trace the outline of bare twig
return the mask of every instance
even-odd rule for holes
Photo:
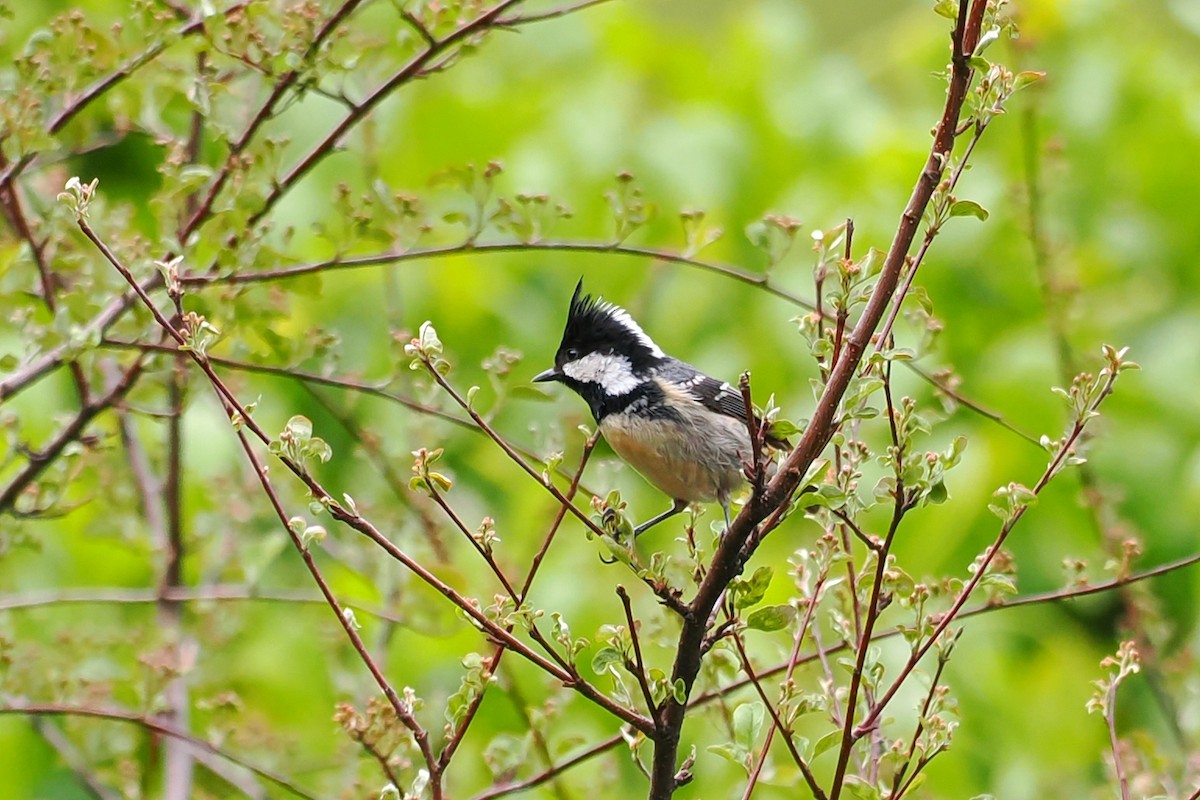
[[[0,493],[0,512],[16,512],[15,504],[22,492],[40,477],[69,444],[79,439],[95,417],[118,402],[132,389],[141,373],[145,358],[139,355],[130,366],[126,368],[112,388],[99,397],[94,397],[84,404],[74,418],[49,442],[39,450],[29,454],[27,464]]]
[[[519,595],[521,604],[528,595],[537,573],[566,515],[567,506],[579,489],[582,476],[600,435],[594,433],[586,442],[577,468],[565,495],[568,502],[560,504],[558,511],[538,551],[532,561]],[[472,700],[455,730],[439,755],[439,763],[444,767],[448,765],[460,745],[484,698],[487,684],[484,684],[484,691],[480,691]],[[494,674],[499,665],[506,649],[505,643],[497,643],[489,663],[490,669]]]
[[[731,637],[738,653],[742,668],[759,698],[770,715],[772,724],[768,732],[768,738],[776,729],[780,732],[785,745],[804,778],[814,800],[826,800],[827,796],[817,781],[808,763],[796,748],[791,731],[783,722],[776,707],[770,701],[754,669],[739,632],[735,629]],[[756,784],[769,750],[769,737],[765,742],[759,759],[743,793],[743,800],[749,800]]]
[[[232,750],[218,746],[174,727],[156,718],[120,710],[89,706],[41,703],[22,703],[10,701],[0,706],[0,714],[17,714],[33,716],[54,716],[87,717],[134,724],[157,734],[185,741],[194,748],[219,757],[231,763],[248,770],[292,795],[307,800],[317,800],[317,795],[304,790],[287,777],[247,760]]]
[[[467,253],[554,252],[613,254],[683,264],[758,287],[770,294],[802,308],[813,309],[813,303],[775,284],[768,274],[750,272],[732,265],[699,259],[672,250],[637,246],[619,243],[560,240],[546,240],[531,242],[479,242],[469,241],[454,245],[392,250],[370,255],[349,257],[254,272],[223,274],[204,274],[181,276],[181,284],[195,286],[270,282],[295,278],[317,273],[389,265],[428,258],[447,257]]]
[[[566,771],[596,756],[620,746],[625,740],[621,734],[617,734],[581,751],[559,763],[527,779],[493,787],[475,796],[472,800],[491,800],[530,789],[545,783]]]
[[[915,374],[957,403],[982,416],[998,424],[1005,429],[1015,434],[1025,441],[1042,450],[1038,438],[1018,428],[997,412],[992,411],[962,395],[951,385],[949,380],[927,372],[913,362],[902,362]]]
[[[642,692],[647,708],[649,717],[654,720],[657,729],[658,723],[658,704],[654,701],[653,694],[648,682],[647,673],[637,630],[638,624],[634,616],[630,597],[624,586],[617,584],[616,592],[621,600],[631,641],[634,658],[634,662],[630,665],[627,660],[625,665],[633,674]]]
[[[214,202],[223,188],[240,156],[275,110],[279,102],[292,88],[303,73],[303,69],[299,68],[290,71],[279,77],[267,98],[237,140],[231,144],[224,163],[217,173],[204,197],[198,204],[178,233],[178,242],[185,243],[211,213]],[[306,66],[322,44],[355,10],[363,0],[345,0],[314,34],[302,56],[301,63]]]
[[[590,7],[600,5],[611,0],[577,0],[579,1],[540,12],[520,14],[502,18],[497,20],[497,26],[510,27],[562,17]]]

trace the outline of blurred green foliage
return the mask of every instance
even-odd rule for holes
[[[501,162],[496,194],[546,194],[551,239],[610,241],[614,223],[605,195],[627,169],[656,213],[628,244],[683,250],[680,211],[701,209],[725,233],[699,257],[759,273],[768,263],[744,231],[769,212],[794,216],[805,226],[770,276],[790,293],[812,298],[810,234],[855,219],[855,255],[886,246],[926,154],[943,99],[947,25],[924,3],[865,0],[837,3],[618,1],[491,35],[460,61],[392,96],[271,210],[269,231],[231,265],[224,250],[270,187],[254,170],[276,175],[308,153],[346,113],[336,99],[308,91],[266,126],[279,145],[221,197],[223,214],[184,248],[192,272],[270,269],[380,251],[402,240],[403,214],[357,201],[377,187],[414,196],[436,219],[422,246],[460,242],[473,207],[446,171]],[[1088,510],[1077,471],[1053,483],[1008,541],[1023,596],[1065,586],[1064,559],[1085,559],[1093,581],[1122,538],[1140,539],[1143,567],[1194,554],[1200,503],[1200,296],[1194,155],[1200,151],[1200,17],[1188,1],[1022,0],[1015,9],[1021,38],[996,45],[1008,65],[1048,73],[990,128],[957,192],[991,211],[987,223],[961,218],[946,226],[918,275],[944,328],[923,369],[953,368],[961,394],[1033,436],[1060,436],[1069,414],[1049,389],[1099,365],[1100,344],[1128,345],[1143,370],[1124,381],[1093,431],[1088,472],[1102,512]],[[574,281],[626,307],[664,349],[730,381],[748,368],[760,401],[772,394],[792,420],[809,416],[815,368],[792,319],[806,310],[720,273],[614,253],[462,252],[240,288],[191,286],[183,302],[223,331],[214,355],[381,384],[449,411],[445,396],[407,367],[402,347],[425,319],[436,324],[455,383],[511,441],[541,455],[560,449],[572,470],[591,421],[578,399],[525,385],[551,362]],[[362,706],[376,689],[323,604],[200,601],[184,605],[182,632],[163,625],[152,603],[50,603],[0,610],[0,694],[45,702],[92,697],[153,711],[165,680],[151,656],[183,635],[202,643],[190,669],[191,728],[325,796],[374,796],[384,779],[330,720],[339,701]],[[1084,711],[1100,661],[1132,629],[1145,638],[1147,671],[1124,686],[1117,712],[1123,733],[1142,731],[1149,748],[1177,764],[1200,739],[1195,570],[1089,598],[994,612],[971,620],[945,673],[961,718],[952,749],[931,764],[920,797],[1113,797],[1104,724]],[[183,40],[69,124],[19,184],[41,234],[62,242],[52,267],[76,287],[54,317],[36,303],[36,268],[10,224],[0,235],[0,354],[6,369],[70,336],[122,287],[53,201],[67,177],[101,178],[92,223],[145,278],[169,249],[188,183],[163,132],[185,133],[196,108],[213,126],[199,148],[202,162],[217,165],[261,98],[260,88],[220,79],[238,64],[198,36]],[[470,526],[494,517],[500,562],[523,575],[556,507],[479,433],[374,398],[270,376],[222,371],[244,403],[261,397],[255,417],[271,433],[302,413],[333,449],[333,460],[310,469],[451,585],[488,603],[496,587],[431,504],[408,489],[412,450],[441,447],[455,505]],[[165,556],[146,523],[114,415],[108,414],[65,482],[61,517],[0,520],[0,603],[84,590],[156,588]],[[311,581],[262,496],[209,386],[190,381],[183,424],[184,584],[234,584],[317,597]],[[318,561],[395,685],[417,687],[430,733],[440,738],[446,698],[459,689],[464,655],[491,647],[413,576],[327,519]],[[959,575],[996,534],[990,493],[1011,480],[1033,484],[1045,464],[1045,451],[961,405],[933,430],[929,450],[968,436],[962,464],[947,475],[950,502],[920,510],[896,539],[896,559],[919,580]],[[100,32],[119,22],[125,31],[71,56],[93,65],[78,78],[101,76],[175,23],[165,3],[10,3],[0,27],[0,102],[16,116],[29,76],[8,64],[47,40],[79,49],[50,19],[76,9]],[[554,758],[614,734],[614,719],[580,699],[553,694],[544,677],[507,655],[498,679],[511,691],[488,697],[456,763],[452,795],[464,798],[492,782],[483,751],[499,735],[523,736],[531,708],[550,717]],[[632,580],[568,519],[533,588],[533,606],[561,611],[579,636],[622,618],[613,586]],[[413,40],[388,2],[367,3],[332,54],[347,67],[321,87],[357,98],[392,71]],[[0,773],[11,798],[91,797],[28,717],[0,715]],[[156,745],[134,727],[69,717],[54,721],[127,796],[157,796],[157,779],[130,766]],[[63,368],[5,403],[4,484],[20,469],[20,443],[44,443],[79,403]],[[529,794],[534,797],[639,796],[646,783],[620,747]],[[700,751],[699,779],[679,797],[729,797],[745,775],[704,748],[730,738],[719,722],[686,728]],[[619,488],[639,519],[667,502],[600,446],[583,482],[595,492]],[[797,519],[755,556],[781,573],[769,602],[785,602],[784,563],[818,528]],[[164,411],[172,364],[160,358],[126,403],[135,411]],[[164,474],[163,420],[145,413],[131,417],[156,475]],[[305,491],[276,465],[271,474],[290,512],[308,513]],[[797,797],[795,773],[766,775],[756,797]],[[135,312],[109,332],[114,339],[149,341],[147,317]],[[749,636],[764,663],[786,660],[788,640]],[[936,407],[929,384],[899,370],[898,389]],[[914,684],[888,710],[911,720],[924,688]],[[93,380],[113,352],[102,347],[81,360]],[[228,796],[226,784],[206,777],[196,797]],[[12,135],[0,141],[9,162],[23,153]],[[196,58],[206,58],[205,80],[193,84]],[[883,655],[902,661],[904,645],[890,642]],[[660,646],[646,657],[666,668],[668,652]],[[393,627],[368,610],[401,614]],[[479,244],[511,238],[489,228]],[[649,619],[654,597],[635,598]],[[673,546],[664,527],[653,547]]]

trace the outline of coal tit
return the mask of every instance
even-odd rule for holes
[[[559,381],[585,399],[602,433],[615,452],[657,488],[673,499],[673,507],[637,527],[634,533],[640,533],[686,508],[689,503],[718,501],[723,508],[727,528],[730,522],[729,502],[731,493],[744,482],[744,465],[753,459],[742,394],[728,383],[709,377],[689,364],[665,354],[622,307],[582,294],[582,278],[572,296],[562,340],[555,357],[555,366],[533,377],[535,382]],[[785,440],[768,437],[768,445],[779,450],[788,448]]]

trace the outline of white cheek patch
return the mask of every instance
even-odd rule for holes
[[[562,370],[567,376],[579,382],[599,384],[607,394],[619,396],[629,393],[639,386],[641,382],[633,373],[630,361],[624,356],[591,353],[581,358],[563,365]]]

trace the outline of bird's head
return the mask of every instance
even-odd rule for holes
[[[630,316],[625,310],[611,303],[582,294],[582,278],[577,285],[571,300],[563,336],[555,357],[555,366],[533,377],[536,382],[555,381],[563,383],[581,394],[599,393],[609,396],[619,396],[629,393],[642,383],[648,370],[665,357],[663,352]]]

